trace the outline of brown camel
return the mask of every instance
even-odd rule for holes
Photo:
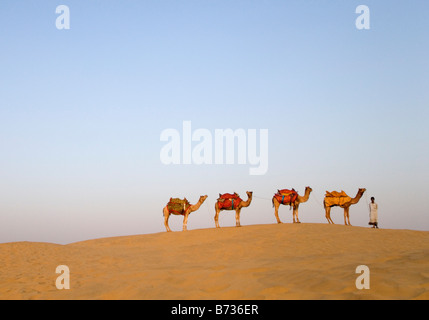
[[[187,231],[187,223],[189,214],[199,209],[202,204],[206,199],[209,196],[205,195],[200,197],[198,201],[195,205],[188,204],[190,205],[187,206],[184,204],[183,210],[178,211],[174,210],[169,210],[168,205],[167,205],[163,208],[164,222],[167,232],[171,232],[171,230],[169,227],[168,222],[170,214],[178,215],[182,215],[184,216],[183,225],[183,231]],[[185,197],[184,203],[188,203]]]
[[[215,220],[216,228],[220,228],[219,223],[219,215],[220,211],[225,210],[235,210],[236,214],[236,227],[241,227],[240,220],[240,212],[243,207],[247,207],[251,204],[253,192],[246,191],[248,198],[246,201],[241,200],[236,193],[232,196],[236,196],[239,200],[240,199],[238,205],[234,205],[232,201],[232,205],[226,206],[222,206],[222,202],[226,202],[224,200],[228,201],[230,200],[226,198],[222,199],[222,198],[221,194],[219,198],[215,205],[215,211],[216,211],[214,219]]]
[[[298,218],[298,211],[300,203],[303,203],[308,201],[310,194],[312,191],[312,190],[308,185],[305,189],[305,191],[304,196],[300,196],[298,193],[298,196],[294,203],[293,208],[293,222],[296,223],[300,223],[299,219]],[[296,220],[295,222],[295,218],[296,216]]]
[[[345,225],[349,225],[351,226],[349,218],[349,209],[351,205],[358,203],[360,199],[366,190],[365,188],[360,188],[357,193],[355,197],[353,198],[348,197],[344,192],[339,193],[335,191],[331,193],[327,192],[324,199],[324,205],[326,216],[328,222],[334,224],[330,216],[330,212],[332,207],[337,206],[344,209],[344,219]]]
[[[313,192],[311,188],[307,186],[305,189],[305,193],[304,196],[297,195],[296,200],[291,203],[283,203],[286,205],[291,205],[293,209],[293,223],[300,223],[299,219],[298,218],[298,214],[299,204],[308,201],[310,193]],[[282,223],[280,220],[278,213],[279,207],[281,203],[280,203],[278,199],[274,196],[272,200],[273,204],[275,208],[275,215],[277,222],[278,223]]]

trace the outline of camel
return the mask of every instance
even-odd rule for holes
[[[215,211],[216,211],[214,219],[215,220],[216,228],[220,228],[219,223],[219,215],[220,211],[225,210],[235,210],[236,214],[236,227],[241,227],[240,220],[240,214],[241,210],[243,207],[247,207],[251,204],[253,192],[246,191],[248,198],[246,201],[241,200],[235,192],[233,196],[237,197],[237,199],[240,199],[238,205],[234,206],[234,203],[230,206],[226,207],[222,207],[218,204],[220,203],[230,199],[221,199],[221,195],[219,193],[219,198],[215,205]]]
[[[308,185],[305,189],[305,193],[304,196],[297,195],[296,199],[292,203],[288,203],[291,205],[293,209],[293,223],[301,223],[298,218],[298,214],[299,204],[308,201],[310,194],[312,190]],[[275,196],[272,198],[273,205],[275,208],[275,216],[278,224],[282,223],[279,217],[278,213],[279,207],[281,203],[279,202]],[[284,205],[289,204],[287,203]]]
[[[304,196],[300,196],[298,193],[298,196],[294,203],[293,208],[293,223],[301,223],[298,218],[298,211],[300,203],[303,203],[308,201],[311,191],[312,193],[312,188],[308,186],[305,189],[305,191]],[[295,218],[296,216],[296,220],[295,222]]]
[[[329,224],[334,224],[330,216],[330,211],[332,207],[337,206],[344,209],[344,217],[345,225],[351,226],[349,218],[349,209],[351,205],[358,203],[360,199],[366,190],[365,188],[359,188],[359,189],[355,197],[353,198],[348,197],[344,192],[339,193],[335,192],[331,192],[342,196],[338,197],[328,196],[329,192],[325,195],[324,202],[323,202],[327,219]],[[348,198],[342,203],[341,198]],[[329,198],[332,199],[333,200],[329,200]]]
[[[184,210],[178,211],[170,211],[168,208],[168,204],[163,208],[164,222],[167,232],[171,232],[171,230],[169,227],[168,222],[170,214],[178,215],[182,215],[184,216],[183,225],[183,231],[187,231],[187,224],[188,218],[190,213],[198,210],[208,196],[204,195],[205,196],[200,196],[200,197],[197,203],[193,205],[189,204],[187,208],[184,204]],[[188,203],[185,197],[184,201]]]

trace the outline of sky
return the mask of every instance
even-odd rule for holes
[[[342,190],[353,197],[361,187],[368,189],[359,202],[350,208],[350,221],[353,226],[368,227],[368,205],[371,195],[377,199],[380,228],[407,229],[429,231],[429,168],[429,26],[427,1],[334,1],[238,0],[53,1],[1,0],[0,5],[0,242],[35,241],[65,244],[95,238],[165,232],[162,209],[171,197],[185,197],[194,204],[201,195],[208,195],[206,202],[189,217],[188,230],[214,227],[214,205],[219,193],[236,192],[246,199],[246,191],[253,191],[252,204],[241,212],[241,225],[276,223],[271,200],[277,189],[293,188],[303,195],[306,185],[313,189],[308,202],[300,206],[299,216],[301,223],[327,223],[322,203],[325,191]],[[268,169],[263,175],[249,175],[250,163],[216,164],[164,164],[159,157],[167,142],[160,139],[163,130],[174,130],[180,134],[181,147],[185,142],[183,123],[191,123],[191,132],[201,129],[215,137],[216,130],[243,129],[248,140],[252,131],[268,130]],[[60,4],[69,7],[70,29],[58,29],[56,9]],[[369,8],[370,29],[358,29],[356,8],[363,4]],[[220,227],[235,226],[234,212],[223,211],[220,216]],[[173,231],[182,231],[182,216],[171,216],[169,225]],[[279,217],[286,223],[292,223],[292,211],[282,205]],[[344,224],[342,209],[332,208],[331,216],[335,223]],[[193,151],[199,141],[189,142]]]

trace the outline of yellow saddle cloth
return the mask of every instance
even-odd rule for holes
[[[325,198],[324,200],[326,205],[328,206],[332,206],[336,205],[341,206],[350,201],[351,201],[351,197],[350,197],[343,191],[339,192],[335,191],[329,192],[330,191],[326,191]]]

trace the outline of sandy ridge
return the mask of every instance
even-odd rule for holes
[[[423,231],[376,229],[335,225],[309,224],[252,225],[239,228],[203,229],[180,232],[150,234],[97,239],[62,245],[47,243],[21,242],[0,244],[0,299],[7,299],[429,299],[429,232]],[[56,275],[55,267],[63,263],[70,268],[71,290],[58,290],[55,286]],[[370,269],[370,290],[358,290],[355,285],[357,265],[367,265]]]

